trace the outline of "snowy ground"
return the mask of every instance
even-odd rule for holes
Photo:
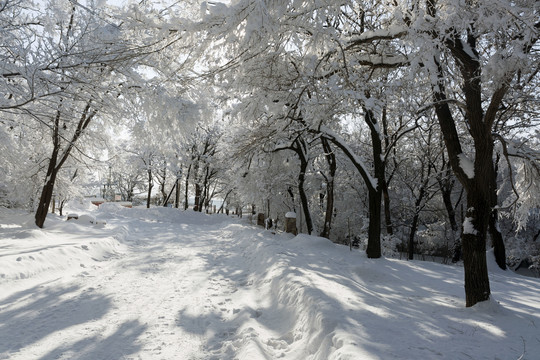
[[[43,231],[32,226],[32,216],[0,208],[0,359],[239,359],[243,360],[278,359],[540,359],[540,281],[491,268],[490,275],[493,300],[470,308],[464,308],[463,272],[460,267],[423,262],[386,259],[370,260],[361,253],[316,237],[272,234],[242,220],[170,209],[128,209],[109,206],[89,214],[108,223],[99,225],[50,216]],[[75,210],[80,213],[89,212],[90,208]]]

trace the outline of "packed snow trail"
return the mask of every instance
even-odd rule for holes
[[[234,253],[243,252],[238,248],[231,248],[217,217],[197,218],[210,221],[192,224],[152,221],[124,218],[121,225],[127,230],[126,240],[130,250],[118,259],[104,264],[102,268],[82,272],[73,279],[59,278],[42,282],[29,289],[14,293],[2,301],[2,320],[0,335],[12,343],[1,343],[0,354],[8,352],[13,359],[124,359],[135,353],[146,359],[192,359],[207,358],[212,349],[204,349],[236,330],[225,327],[225,317],[235,311],[230,297],[237,289],[234,281],[221,275],[220,271],[226,271],[226,259]],[[45,354],[42,349],[50,349]]]
[[[540,349],[540,281],[491,268],[490,276],[494,300],[466,309],[463,302],[462,267],[384,259],[370,260],[361,252],[333,244],[325,239],[305,235],[273,234],[241,220],[168,209],[128,209],[105,206],[95,214],[109,223],[104,227],[51,218],[46,229],[40,230],[17,219],[0,216],[0,359],[27,360],[75,359],[94,360],[158,359],[252,360],[267,359],[312,360],[341,359],[536,359]]]

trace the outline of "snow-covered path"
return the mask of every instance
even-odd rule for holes
[[[274,234],[240,220],[168,209],[128,209],[110,208],[96,213],[109,222],[103,227],[50,218],[48,229],[40,230],[4,215],[0,221],[0,359],[84,359],[88,360],[159,359],[257,360],[262,359],[318,360],[335,359],[537,359],[540,352],[540,281],[493,269],[490,273],[493,300],[470,309],[464,307],[461,267],[387,259],[369,260],[359,251],[351,252],[324,239],[304,235]]]
[[[208,358],[213,350],[220,350],[220,340],[236,330],[226,328],[226,317],[237,312],[233,299],[238,287],[247,284],[243,279],[247,274],[238,275],[234,281],[220,273],[226,270],[229,256],[242,251],[213,218],[208,223],[184,224],[173,222],[152,222],[124,218],[122,226],[130,231],[126,238],[130,249],[121,257],[101,264],[100,268],[82,272],[71,278],[48,279],[22,291],[15,291],[1,300],[0,331],[0,354],[10,353],[11,359],[124,359],[137,352],[137,358],[154,359],[191,359]]]

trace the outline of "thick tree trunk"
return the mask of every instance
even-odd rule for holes
[[[193,210],[196,211],[200,212],[202,211],[202,207],[200,202],[201,200],[201,194],[202,190],[200,185],[197,182],[195,185],[195,193],[194,206]]]
[[[47,180],[42,190],[39,203],[35,215],[35,224],[42,229],[46,218],[54,190],[54,186],[57,174],[57,170],[53,167],[51,173],[47,175]]]
[[[175,208],[179,208],[180,198],[180,180],[178,177],[176,180],[175,197]]]
[[[330,238],[330,232],[332,225],[333,212],[334,204],[334,181],[330,179],[327,183],[326,192],[326,207],[324,223],[323,229],[320,235],[321,237]]]
[[[368,194],[369,212],[368,242],[368,245],[366,251],[368,258],[379,258],[382,256],[381,249],[380,235],[381,223],[381,190],[370,190]]]
[[[306,222],[307,231],[310,236],[313,230],[313,226],[311,216],[309,209],[309,205],[307,197],[304,186],[305,178],[305,174],[308,165],[307,161],[301,161],[301,168],[300,172],[298,176],[298,188],[300,197],[305,218]]]
[[[53,150],[47,172],[46,179],[35,216],[35,222],[38,227],[43,227],[54,190],[54,186],[58,172],[67,159],[71,150],[75,145],[77,141],[89,124],[92,119],[96,114],[97,110],[91,111],[91,101],[89,101],[83,110],[74,133],[73,134],[70,141],[63,150],[62,154],[60,154],[61,147],[60,142],[61,138],[60,133],[61,103],[54,120],[52,139],[53,141]]]
[[[465,220],[462,242],[465,279],[466,306],[469,307],[474,305],[479,302],[488,300],[490,295],[490,288],[486,258],[486,238],[489,219],[489,203],[485,201],[480,192],[470,191],[467,195],[467,216]]]
[[[501,269],[506,270],[506,255],[504,241],[498,225],[498,212],[496,208],[498,204],[497,187],[497,176],[498,168],[496,164],[493,168],[492,175],[490,178],[491,198],[490,206],[491,204],[491,211],[489,219],[489,231],[494,251],[494,254],[496,262]],[[496,163],[497,164],[499,160],[499,156],[497,156]]]
[[[371,177],[367,172],[363,164],[358,161],[358,158],[345,143],[343,140],[339,139],[333,134],[328,132],[323,135],[338,147],[346,155],[356,168],[365,182],[368,192],[369,214],[368,245],[366,251],[368,258],[377,258],[381,257],[381,242],[380,238],[381,226],[381,203],[382,193],[380,189],[380,184]],[[366,121],[370,125],[373,144],[373,156],[375,172],[375,180],[382,177],[384,170],[383,161],[381,157],[382,149],[380,138],[375,126],[376,124],[372,114],[366,117]]]
[[[330,233],[333,215],[334,203],[334,178],[336,173],[337,167],[336,159],[334,154],[327,139],[321,138],[322,142],[323,148],[327,162],[329,166],[329,175],[326,179],[326,208],[323,229],[320,235],[321,237],[330,238]]]
[[[58,156],[60,149],[59,127],[60,115],[60,111],[58,110],[54,121],[53,136],[53,150],[49,162],[44,186],[43,187],[37,209],[35,215],[35,223],[39,228],[43,228],[53,194],[56,179],[59,168],[57,166]]]
[[[382,189],[381,184],[385,176],[385,168],[383,158],[381,133],[380,135],[376,117],[373,112],[364,108],[365,116],[365,120],[370,129],[370,133],[372,142],[372,155],[374,170],[374,174],[377,181],[375,189],[369,189],[369,221],[367,254],[368,258],[378,258],[382,256],[381,247],[381,211]]]
[[[490,213],[490,178],[492,174],[493,160],[493,143],[490,123],[484,121],[481,98],[481,92],[480,83],[481,79],[478,62],[469,56],[468,61],[461,64],[464,81],[463,89],[466,101],[467,111],[466,115],[470,133],[474,140],[475,155],[474,164],[474,173],[470,173],[461,165],[465,159],[453,117],[447,102],[440,64],[435,60],[438,70],[438,76],[441,80],[434,89],[434,97],[437,104],[435,108],[453,171],[465,189],[467,196],[467,215],[464,226],[462,238],[462,245],[465,279],[466,306],[469,307],[489,299],[490,291],[486,257],[486,237]],[[469,55],[456,48],[450,48],[457,53],[455,58],[460,61],[460,56]],[[457,40],[449,47],[461,44],[461,40]]]

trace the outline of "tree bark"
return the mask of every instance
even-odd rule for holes
[[[78,122],[70,141],[65,147],[62,154],[60,154],[60,122],[61,112],[60,107],[57,111],[52,127],[53,149],[48,167],[45,181],[35,215],[35,223],[38,227],[43,228],[52,197],[55,183],[58,173],[70,154],[72,148],[88,126],[90,122],[97,112],[97,110],[91,111],[91,101],[89,101],[84,108]]]
[[[188,198],[189,192],[189,178],[191,170],[192,165],[190,164],[188,168],[188,169],[185,182],[185,197],[184,210],[187,210],[189,206],[189,196]]]
[[[379,179],[383,199],[384,207],[384,215],[386,230],[387,234],[393,235],[393,229],[391,216],[390,203],[390,198],[388,186],[390,180],[387,180],[386,173],[386,161],[383,164],[384,169],[382,170],[383,177]],[[385,148],[387,152],[390,150],[390,142],[388,130],[387,110],[386,105],[383,109],[382,120]]]
[[[363,179],[368,191],[368,207],[369,215],[368,244],[366,253],[369,258],[378,258],[382,256],[381,249],[380,235],[381,225],[381,202],[382,194],[378,182],[373,182],[373,178],[369,174],[363,164],[358,161],[358,157],[352,151],[345,143],[342,139],[337,139],[339,138],[327,130],[322,135],[338,147],[346,155],[355,167]],[[383,169],[382,164],[382,160],[380,156],[382,152],[380,137],[372,133],[372,137],[379,138],[378,146],[374,144],[373,149],[375,169],[375,173],[379,175]],[[375,129],[373,122],[371,126]],[[377,153],[379,156],[375,156]]]
[[[38,227],[43,228],[44,224],[48,211],[52,197],[55,183],[57,175],[57,170],[53,167],[52,171],[47,173],[47,179],[42,189],[39,204],[35,214],[35,223]],[[51,167],[52,159],[51,160],[49,167]]]
[[[386,179],[381,179],[380,178],[382,195],[384,207],[384,215],[386,230],[387,234],[392,235],[393,235],[393,229],[391,217],[390,202],[390,197],[389,193],[388,186]]]
[[[176,184],[175,193],[175,208],[179,208],[180,196],[180,180],[178,177],[176,180],[175,186]]]
[[[202,207],[200,203],[201,199],[201,192],[202,192],[200,184],[196,183],[195,184],[195,191],[194,206],[193,210],[196,211],[200,212],[202,211]]]
[[[492,175],[490,176],[491,200],[490,204],[491,206],[491,211],[489,219],[489,233],[491,238],[492,244],[494,250],[494,254],[496,262],[501,269],[505,270],[507,269],[506,262],[506,257],[505,246],[503,238],[498,225],[498,212],[497,208],[498,204],[497,189],[497,180],[498,166],[494,165]],[[498,164],[499,158],[497,154],[496,164]]]
[[[382,257],[380,233],[381,235],[381,212],[382,188],[381,184],[385,176],[384,172],[385,170],[382,148],[382,141],[376,117],[372,111],[364,108],[365,117],[365,121],[370,129],[372,145],[372,154],[374,173],[377,182],[375,188],[369,190],[369,218],[368,241],[368,246],[366,251],[368,258],[378,258]]]
[[[368,191],[369,214],[368,239],[368,243],[366,251],[368,258],[379,258],[382,256],[380,239],[381,219],[381,191],[378,189],[372,189]]]
[[[298,176],[298,188],[302,206],[306,222],[307,231],[310,236],[313,230],[313,225],[309,208],[309,205],[307,197],[304,186],[305,180],[305,175],[307,170],[308,164],[308,160],[306,156],[306,151],[305,146],[307,145],[299,140],[295,141],[296,146],[293,148],[299,156],[301,164],[300,169]]]
[[[337,165],[335,155],[332,150],[328,141],[326,138],[321,138],[323,148],[327,162],[329,166],[329,176],[325,177],[326,181],[326,208],[323,229],[320,235],[321,237],[330,238],[330,233],[333,215],[334,201],[334,180],[337,168]]]
[[[149,208],[150,208],[151,200],[151,194],[153,186],[153,180],[152,171],[149,167],[147,170],[148,179],[148,183],[147,202],[146,207]],[[150,167],[150,162],[149,165]]]
[[[490,286],[487,268],[486,253],[486,237],[489,218],[489,204],[480,192],[471,191],[467,193],[467,202],[468,206],[466,223],[470,223],[471,228],[465,228],[462,241],[465,282],[466,306],[469,307],[474,305],[479,302],[488,300],[490,296]]]
[[[453,171],[467,192],[467,217],[465,221],[467,225],[462,236],[462,245],[465,279],[466,306],[470,307],[479,302],[488,300],[490,295],[489,279],[487,271],[486,252],[486,236],[490,210],[490,178],[492,174],[493,160],[493,143],[490,124],[485,122],[481,105],[481,96],[479,63],[473,59],[461,59],[463,53],[458,50],[459,54],[455,56],[457,61],[461,61],[461,68],[464,81],[463,89],[466,103],[466,120],[469,125],[469,130],[474,140],[475,149],[474,174],[468,174],[461,165],[463,154],[460,141],[452,113],[447,101],[441,67],[437,60],[433,60],[438,68],[439,83],[433,88],[434,98],[436,103],[435,110],[441,129]],[[451,45],[461,43],[458,38]],[[471,48],[476,48],[472,42]]]

